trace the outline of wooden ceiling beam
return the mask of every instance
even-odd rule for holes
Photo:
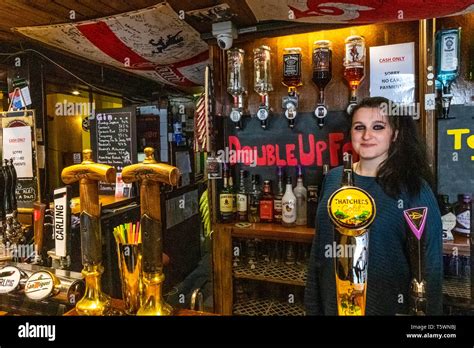
[[[63,20],[63,18],[59,17],[55,14],[51,12],[39,11],[27,4],[17,1],[13,2],[9,2],[2,4],[2,8],[1,10],[4,15],[2,17],[2,26],[4,20],[8,20],[10,16],[10,18],[14,20],[18,23],[18,17],[20,16],[22,20],[20,26],[29,25],[35,25],[48,24],[53,22],[57,22]]]

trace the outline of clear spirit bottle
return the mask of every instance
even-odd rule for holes
[[[298,167],[298,173],[297,184],[293,191],[296,198],[296,225],[307,225],[307,191],[303,184],[303,179],[301,166]]]

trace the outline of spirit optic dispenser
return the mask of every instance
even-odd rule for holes
[[[332,43],[328,40],[320,40],[313,43],[313,69],[312,80],[319,89],[319,100],[314,113],[318,120],[318,125],[321,129],[324,124],[324,120],[328,111],[325,105],[324,90],[332,78]]]
[[[237,130],[243,128],[242,120],[243,112],[243,94],[247,93],[244,65],[244,59],[245,53],[243,49],[234,48],[227,51],[227,92],[233,96],[233,106],[229,116],[234,123]]]
[[[344,159],[343,175],[341,188],[335,191],[330,197],[328,203],[328,213],[335,227],[334,234],[334,241],[338,251],[335,255],[336,294],[338,311],[339,316],[354,316],[365,315],[366,298],[369,243],[369,227],[375,218],[376,210],[374,199],[365,191],[353,185],[352,156],[346,153]],[[344,251],[339,254],[339,250]]]
[[[254,54],[254,89],[261,97],[261,104],[257,112],[257,118],[260,120],[262,129],[266,129],[268,124],[267,122],[270,108],[269,106],[268,93],[274,90],[273,89],[271,78],[271,52],[270,47],[263,45],[253,50]]]
[[[365,58],[366,54],[365,45],[365,39],[361,36],[354,35],[356,36],[349,36],[345,41],[344,75],[344,77],[348,83],[351,89],[350,101],[347,109],[347,113],[350,114],[353,108],[357,103],[357,89],[364,77],[365,71]]]
[[[459,76],[460,58],[460,44],[461,28],[441,30],[436,33],[436,79],[442,84],[442,102],[443,114],[442,118],[449,118],[449,109],[452,97],[450,89],[452,82]]]
[[[298,101],[297,87],[302,86],[301,71],[301,60],[302,62],[301,48],[285,48],[283,56],[283,78],[282,82],[288,89],[288,96],[282,97],[282,108],[285,109],[285,115],[288,120],[289,127],[293,129],[295,122],[295,118],[297,113]]]

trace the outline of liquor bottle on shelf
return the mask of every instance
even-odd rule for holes
[[[284,194],[284,190],[282,173],[282,169],[283,168],[279,167],[278,168],[277,190],[274,198],[274,222],[280,224],[282,220],[282,198]]]
[[[228,180],[229,172],[227,168],[224,168],[224,176],[223,178],[224,182],[223,187],[219,195],[219,205],[221,216],[221,221],[225,223],[232,222],[234,218],[233,207],[233,196],[228,184]]]
[[[439,30],[436,34],[436,79],[441,83],[442,93],[442,118],[449,118],[449,111],[451,100],[453,96],[450,89],[452,82],[459,76],[460,66],[460,44],[461,28]]]
[[[344,75],[344,77],[350,86],[351,92],[350,101],[347,109],[347,113],[350,114],[353,108],[357,103],[357,89],[364,77],[365,73],[365,58],[366,54],[365,45],[365,39],[361,36],[353,35],[355,36],[349,36],[345,41]]]
[[[261,194],[259,188],[258,189],[259,180],[259,176],[257,175],[252,175],[252,188],[248,198],[249,202],[248,209],[248,221],[251,222],[255,223],[260,221],[260,216],[259,212],[260,204],[260,198]]]
[[[269,180],[265,180],[264,183],[263,188],[263,192],[261,196],[260,203],[260,222],[266,222],[270,223],[273,222],[273,206],[274,204],[272,191],[271,187],[271,183]]]
[[[354,182],[353,177],[353,161],[352,156],[346,153],[344,154],[343,165],[343,174],[341,184],[342,187],[349,186],[354,186],[353,183]]]
[[[257,264],[257,249],[256,244],[254,239],[247,239],[246,242],[246,251],[247,263],[247,267],[251,269],[255,269]]]
[[[233,267],[239,267],[241,264],[241,260],[242,260],[241,256],[242,252],[242,240],[238,238],[233,238],[232,241],[233,251],[232,249],[233,261]]]
[[[296,261],[296,259],[295,246],[293,242],[286,242],[285,265],[294,265]]]
[[[330,167],[328,164],[324,164],[322,168],[322,176],[318,190],[317,196],[319,201],[321,198],[321,192],[323,185],[324,180],[326,176],[330,169]]]
[[[453,230],[453,233],[466,240],[470,235],[471,207],[471,196],[468,194],[460,194],[458,197],[458,203],[455,209],[456,221],[456,225]],[[469,242],[467,239],[465,242]]]
[[[271,52],[270,47],[263,45],[253,50],[254,54],[254,89],[261,97],[261,104],[257,112],[257,117],[260,121],[262,129],[266,129],[268,125],[268,120],[270,108],[269,104],[268,95],[269,92],[273,91],[271,76]]]
[[[295,118],[297,114],[298,100],[297,87],[302,85],[301,71],[302,61],[301,48],[285,48],[283,56],[283,75],[282,84],[288,88],[288,96],[282,97],[282,107],[285,111],[285,116],[288,121],[289,127],[293,130],[295,123]]]
[[[307,227],[314,228],[315,226],[315,219],[317,211],[318,201],[318,193],[319,189],[317,185],[308,185],[308,189],[307,191],[308,195],[307,204]]]
[[[287,181],[285,193],[282,199],[282,225],[288,227],[292,227],[295,225],[297,212],[296,202],[296,198],[293,192],[291,176],[287,176]]]
[[[233,106],[230,114],[230,118],[234,123],[236,129],[243,129],[243,124],[242,120],[243,112],[243,96],[247,91],[244,64],[244,59],[245,53],[243,49],[233,48],[227,51],[227,59],[228,57],[227,66],[227,82],[228,80],[227,89],[228,93],[233,96]]]
[[[456,217],[453,212],[453,208],[449,201],[449,195],[438,195],[438,203],[441,214],[442,225],[443,229],[443,240],[448,241],[455,239],[452,234],[452,230],[456,225]]]
[[[233,216],[234,214],[233,220],[235,220],[237,216],[237,198],[236,191],[234,187],[233,180],[232,172],[229,168],[229,174],[228,183],[229,191],[232,197],[232,210]]]
[[[267,240],[257,239],[255,239],[257,247],[257,256],[258,261],[265,263],[269,263],[270,259],[269,244]]]
[[[309,262],[309,258],[311,250],[311,244],[305,243],[297,243],[298,253],[296,262],[298,265],[307,266]]]
[[[313,70],[312,79],[313,81],[319,89],[319,100],[316,108],[314,112],[315,115],[318,120],[318,125],[321,129],[324,125],[324,121],[328,111],[325,102],[324,90],[332,78],[332,46],[330,40],[320,40],[313,43]]]
[[[307,225],[307,191],[303,184],[302,168],[298,165],[298,172],[297,185],[293,191],[296,198],[296,225]]]
[[[242,222],[248,220],[248,195],[245,183],[245,172],[244,170],[240,170],[240,178],[239,189],[237,195],[237,220]]]
[[[271,240],[270,242],[269,240],[270,246],[270,259],[271,263],[278,264],[280,263],[282,258],[281,251],[281,245],[283,242],[284,241],[276,240]]]

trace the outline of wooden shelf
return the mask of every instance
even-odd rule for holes
[[[259,264],[253,269],[242,266],[233,266],[233,273],[235,278],[255,280],[275,283],[300,286],[305,286],[307,269],[306,265],[287,265],[283,263],[275,264],[270,263],[266,264]]]
[[[243,316],[305,316],[305,311],[302,305],[296,304],[291,304],[272,300],[264,299],[249,299],[249,300],[238,302],[233,306],[233,314]]]
[[[305,226],[286,227],[279,224],[267,223],[253,223],[248,227],[240,227],[236,226],[236,223],[228,223],[226,224],[217,224],[217,226],[231,231],[232,237],[245,237],[269,239],[280,240],[286,240],[296,242],[302,242],[311,243],[313,240],[315,232],[314,228],[309,228]]]
[[[452,254],[456,247],[459,256],[460,255],[465,256],[469,256],[470,254],[470,245],[468,241],[468,239],[460,239],[456,238],[452,241],[447,241],[443,242],[443,253],[446,254]]]
[[[256,269],[251,270],[246,267],[233,267],[233,238],[243,238],[282,241],[311,244],[315,234],[315,229],[303,226],[287,227],[278,224],[252,223],[246,227],[240,227],[233,223],[218,223],[214,225],[213,246],[214,292],[215,296],[214,307],[216,313],[227,315],[237,314],[242,315],[286,315],[282,313],[276,313],[273,309],[280,308],[279,304],[264,299],[253,300],[246,304],[240,303],[234,303],[233,284],[235,280],[242,279],[261,281],[275,284],[295,286],[304,286],[306,282],[306,268],[300,265],[277,264],[271,264],[258,263]],[[295,315],[300,315],[305,312],[298,308]],[[297,307],[287,307],[289,311],[295,310]],[[251,314],[254,310],[259,313]],[[293,268],[292,273],[288,267]]]
[[[470,280],[471,279],[467,278],[445,277],[443,281],[443,295],[448,298],[454,301],[469,302],[471,301],[471,287]]]

